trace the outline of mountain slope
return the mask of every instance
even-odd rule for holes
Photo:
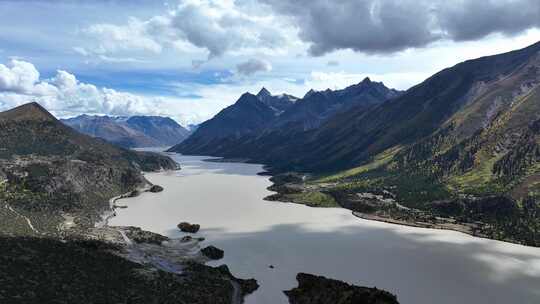
[[[127,118],[123,117],[95,116],[81,115],[77,117],[62,120],[62,122],[82,133],[95,137],[102,138],[110,142],[126,148],[143,147],[171,146],[180,142],[186,138],[190,132],[171,119],[166,117],[150,116],[135,116]]]
[[[96,139],[79,133],[61,123],[37,103],[30,103],[8,111],[0,113],[0,174],[3,179],[0,183],[0,201],[18,214],[36,218],[34,225],[35,229],[44,233],[57,233],[56,227],[61,220],[61,214],[71,214],[77,218],[82,225],[93,225],[103,211],[109,208],[108,200],[112,197],[135,189],[148,183],[139,171],[177,168],[175,163],[170,158],[156,154],[130,151],[116,147],[102,140]],[[7,225],[0,225],[0,231],[14,228]]]
[[[492,123],[499,113],[508,113],[512,116],[522,113],[510,119],[512,126],[521,121],[521,128],[537,116],[537,112],[514,111],[517,100],[529,94],[537,85],[538,52],[540,48],[540,44],[536,44],[528,48],[514,52],[467,61],[439,72],[422,83],[410,89],[401,96],[375,107],[368,111],[361,107],[355,107],[346,112],[337,114],[315,130],[276,152],[268,151],[263,154],[254,154],[253,159],[266,162],[277,167],[294,168],[311,171],[329,171],[349,168],[359,165],[385,150],[411,145],[429,136],[452,127],[451,133],[444,138],[448,141],[446,148],[463,140]]]

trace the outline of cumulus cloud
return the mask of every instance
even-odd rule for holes
[[[40,83],[39,80],[40,74],[36,68],[30,63],[24,61],[13,59],[6,65],[0,63],[0,91],[4,91],[25,94],[30,94],[41,95],[54,94],[55,88],[45,83]]]
[[[272,67],[270,63],[264,60],[256,59],[250,59],[246,61],[236,65],[236,70],[238,74],[246,76],[250,76],[256,73],[260,72],[264,72],[271,71]]]
[[[245,11],[234,1],[194,0],[186,0],[164,15],[155,16],[147,20],[140,20],[136,18],[130,18],[126,24],[95,24],[83,30],[84,33],[98,40],[98,47],[92,51],[78,46],[75,51],[86,56],[90,53],[101,54],[119,52],[129,50],[149,51],[159,53],[166,49],[176,49],[187,51],[198,49],[206,49],[210,58],[221,56],[227,52],[241,52],[252,49],[261,50],[268,50],[275,49],[285,46],[287,38],[282,28],[275,25],[279,22],[271,16],[256,16]]]
[[[540,27],[540,0],[488,0],[484,1],[470,0],[447,1],[443,0],[369,0],[362,1],[352,0],[335,1],[317,0],[300,0],[296,1],[280,0],[259,0],[272,8],[275,13],[289,17],[299,30],[299,36],[304,41],[310,43],[309,53],[316,56],[342,49],[348,49],[368,53],[390,53],[410,48],[423,47],[435,41],[446,39],[456,41],[475,40],[494,33],[512,35],[533,27]]]
[[[75,114],[86,113],[120,115],[149,114],[160,115],[159,105],[162,100],[158,98],[146,97],[124,92],[119,92],[113,89],[97,87],[91,84],[80,82],[75,75],[60,69],[52,79],[41,79],[39,72],[32,63],[19,60],[11,60],[7,65],[0,64],[0,110],[5,110],[28,102],[37,101],[54,112],[62,114]]]

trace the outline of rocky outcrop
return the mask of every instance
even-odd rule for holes
[[[389,292],[375,288],[371,288],[355,286],[344,282],[310,274],[302,273],[298,273],[297,278],[299,286],[291,290],[284,292],[289,299],[289,303],[294,304],[334,304],[338,303],[343,304],[399,304],[396,297]]]
[[[224,251],[220,249],[213,246],[210,246],[206,247],[201,250],[202,254],[209,258],[209,259],[216,260],[222,259],[224,256]]]
[[[169,240],[169,238],[159,234],[143,230],[138,227],[128,226],[130,227],[123,227],[121,228],[125,233],[127,237],[137,243],[147,243],[159,245],[163,242]]]
[[[164,190],[163,187],[162,187],[158,185],[154,185],[147,191],[154,193],[162,192]]]
[[[183,232],[192,233],[196,233],[199,231],[200,227],[200,225],[198,224],[193,224],[186,222],[182,222],[177,225],[177,227]]]
[[[181,244],[182,243],[186,243],[191,242],[195,240],[195,241],[200,242],[204,241],[206,239],[203,237],[193,238],[192,236],[188,235],[185,236],[180,239]]]

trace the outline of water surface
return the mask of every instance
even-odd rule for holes
[[[233,274],[243,278],[256,278],[262,287],[247,299],[247,303],[269,304],[288,303],[282,291],[296,286],[295,275],[299,272],[308,272],[342,280],[364,286],[374,286],[396,293],[401,304],[510,303],[540,304],[540,249],[473,237],[455,232],[407,227],[364,220],[354,217],[349,210],[335,208],[323,209],[277,202],[267,202],[262,199],[271,193],[266,188],[271,185],[267,177],[255,175],[263,169],[261,165],[204,162],[205,157],[172,155],[183,166],[181,171],[145,174],[150,181],[163,186],[166,190],[156,194],[148,193],[122,201],[129,208],[117,210],[118,216],[111,220],[110,225],[131,225],[173,237],[184,235],[175,226],[182,221],[202,224],[200,235],[206,237],[206,243],[225,249],[225,258],[213,264],[228,264]]]

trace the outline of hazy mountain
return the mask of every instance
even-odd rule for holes
[[[126,123],[129,127],[142,133],[151,138],[156,139],[161,146],[170,146],[178,143],[184,140],[190,135],[190,131],[180,125],[175,121],[169,117],[151,116],[133,116],[127,119]]]
[[[189,136],[190,132],[168,117],[148,116],[118,117],[81,115],[76,117],[68,119],[63,119],[62,122],[78,131],[91,136],[102,138],[110,142],[126,148],[141,147],[146,147],[169,146],[179,143]]]
[[[198,129],[199,125],[200,124],[188,124],[187,127],[188,130],[192,133],[196,130]]]
[[[372,82],[368,77],[360,83],[341,90],[328,90],[321,92],[311,91],[301,100],[288,95],[272,96],[264,87],[256,97],[274,113],[272,117],[267,108],[261,106],[261,111],[254,115],[267,114],[256,127],[252,126],[243,132],[232,133],[225,133],[215,137],[217,132],[207,132],[207,122],[203,124],[189,139],[171,149],[173,151],[189,154],[253,156],[268,149],[272,150],[288,146],[287,142],[296,141],[297,137],[309,130],[316,128],[329,118],[336,114],[354,107],[358,109],[366,110],[391,98],[399,96],[401,92],[388,88],[379,82]],[[233,116],[228,118],[227,123],[219,114],[208,123],[214,125],[217,119],[220,123],[216,130],[224,130],[229,126],[233,126],[246,119],[244,116]],[[237,108],[236,104],[231,107]]]

